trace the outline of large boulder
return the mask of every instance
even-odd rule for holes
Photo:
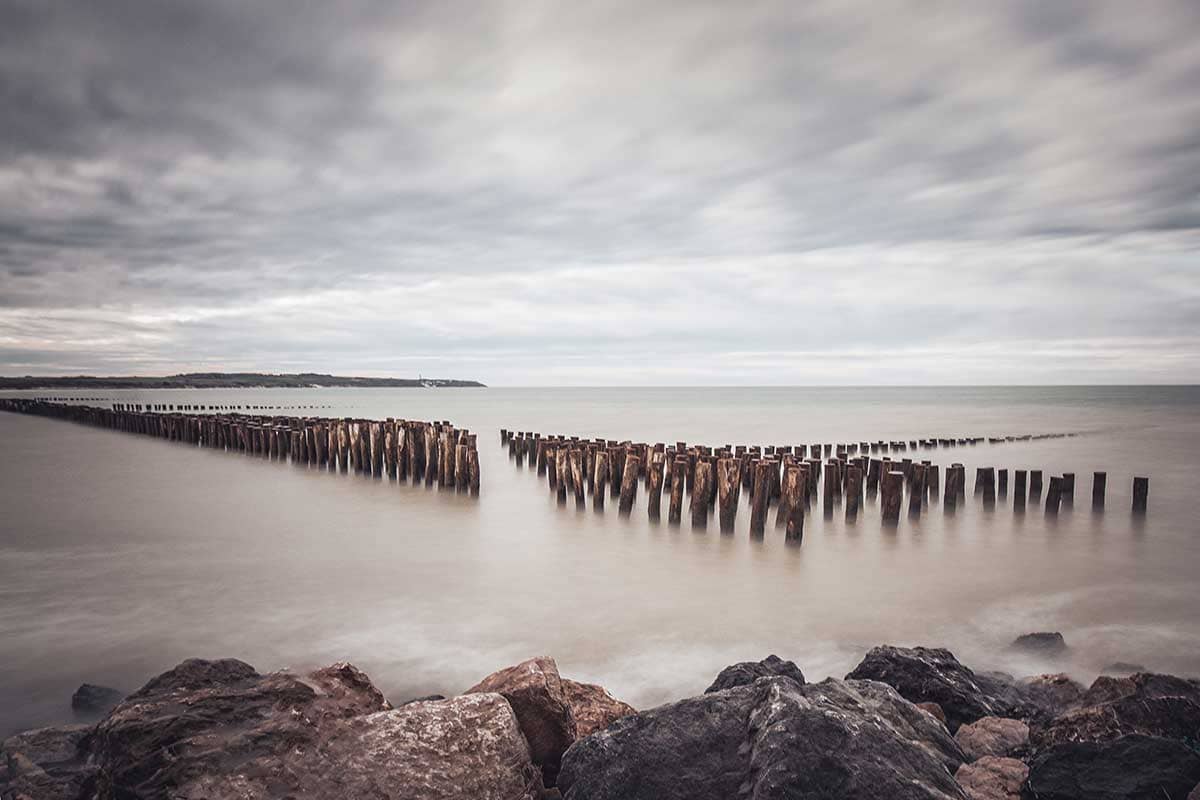
[[[564,678],[561,681],[564,693],[576,724],[578,739],[597,731],[606,728],[618,719],[636,713],[636,709],[612,696],[606,689],[599,685],[578,682]]]
[[[1104,742],[1064,742],[1039,753],[1032,761],[1025,789],[1028,796],[1041,800],[1186,800],[1189,792],[1200,779],[1200,754],[1184,743],[1159,737],[1131,735]]]
[[[782,659],[772,653],[759,662],[741,662],[725,667],[718,675],[714,681],[705,691],[709,693],[752,683],[759,678],[777,676],[788,677],[802,685],[806,682],[803,674],[794,662]]]
[[[541,782],[509,702],[497,694],[481,694],[440,702],[415,703],[394,711],[362,672],[344,662],[303,676],[284,672],[262,675],[244,662],[191,660],[153,680],[125,700],[97,726],[89,744],[89,757],[99,768],[92,795],[99,800],[131,800],[170,797],[174,800],[225,800],[280,797],[388,800],[472,798],[531,800],[540,796]]]
[[[566,800],[706,800],[798,798],[945,800],[965,797],[952,776],[964,757],[943,726],[884,684],[868,681],[826,679],[822,683],[802,685],[789,678],[769,677],[749,684],[686,699],[629,716],[575,743],[565,754],[557,783]]]
[[[955,777],[969,800],[1020,800],[1022,787],[1029,773],[1028,766],[1020,760],[1006,757],[985,756],[972,763],[964,764],[958,769]]]
[[[955,732],[960,726],[987,716],[1015,716],[1008,713],[1012,704],[999,697],[994,686],[979,680],[973,671],[958,661],[949,650],[939,648],[880,646],[871,649],[857,667],[847,675],[847,679],[866,679],[880,681],[894,688],[901,696],[914,703],[935,702],[943,709],[950,732]]]
[[[534,763],[542,768],[547,786],[553,786],[562,755],[577,738],[577,727],[554,658],[539,656],[492,673],[467,691],[467,693],[496,693],[505,697],[512,706],[521,729],[528,742]]]
[[[1038,745],[1042,748],[1065,742],[1103,742],[1134,733],[1183,740],[1194,740],[1200,733],[1200,688],[1189,681],[1171,676],[1140,673],[1127,678],[1099,677],[1084,696],[1082,707],[1070,710],[1055,718],[1034,737]]]
[[[1003,757],[1021,753],[1028,747],[1030,732],[1028,724],[1018,720],[989,716],[959,727],[954,738],[963,751],[968,761],[974,761],[985,756],[994,756]]]
[[[96,769],[87,763],[84,745],[92,727],[87,725],[70,725],[32,730],[12,736],[0,743],[0,798],[29,798],[33,800],[75,800]]]
[[[124,697],[124,693],[117,689],[88,683],[84,683],[72,694],[71,705],[73,711],[82,717],[96,717],[106,713],[116,706]]]

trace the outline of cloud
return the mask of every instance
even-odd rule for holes
[[[1197,253],[1200,229],[1200,12],[1185,0],[1132,9],[1122,2],[962,4],[934,3],[463,3],[121,2],[62,5],[17,1],[0,10],[0,197],[0,372],[156,372],[217,368],[454,375],[496,383],[1197,381]]]

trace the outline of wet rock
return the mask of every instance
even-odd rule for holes
[[[12,736],[0,743],[0,798],[27,798],[31,800],[72,800],[80,795],[83,787],[96,769],[87,763],[83,745],[92,729],[90,725],[69,725],[36,729]]]
[[[613,697],[609,692],[599,685],[578,682],[563,678],[561,684],[577,728],[577,737],[581,738],[599,730],[603,730],[618,719],[637,712],[633,707]]]
[[[1064,742],[1039,753],[1032,761],[1025,792],[1038,800],[1183,800],[1200,779],[1200,755],[1183,743],[1159,737],[1131,735],[1104,742]]]
[[[1037,745],[1042,748],[1065,742],[1099,742],[1112,740],[1128,734],[1142,734],[1180,740],[1194,739],[1200,730],[1200,689],[1190,682],[1173,676],[1139,673],[1127,678],[1100,677],[1084,695],[1082,707],[1068,711],[1055,718],[1035,736]]]
[[[1146,667],[1139,664],[1128,662],[1118,661],[1107,665],[1101,670],[1101,674],[1106,675],[1130,675],[1134,673],[1142,672],[1146,672]]]
[[[962,765],[954,776],[969,800],[1020,800],[1021,788],[1029,773],[1029,768],[1024,762],[1013,758],[990,756],[985,756],[974,762]]]
[[[917,707],[929,713],[937,719],[944,725],[946,724],[946,716],[940,705],[934,702],[923,702],[916,703]]]
[[[1200,800],[1200,782],[1197,785],[1188,796],[1186,800]]]
[[[78,715],[96,717],[108,712],[124,698],[124,693],[114,688],[84,683],[73,694],[71,700],[72,710]]]
[[[1056,715],[1079,704],[1085,691],[1084,686],[1062,673],[1026,677],[1019,682],[1023,690],[1024,699],[1037,705],[1051,715]]]
[[[1024,751],[1028,747],[1030,730],[1027,724],[1018,720],[996,717],[983,717],[975,722],[961,726],[955,734],[955,739],[963,751],[968,761],[974,761],[985,756],[1010,756]]]
[[[1012,642],[1011,647],[1015,649],[1048,657],[1059,656],[1065,653],[1068,649],[1062,634],[1058,632],[1037,632],[1020,636]]]
[[[817,684],[802,685],[785,677],[768,677],[749,684],[705,694],[627,716],[606,729],[576,742],[565,754],[558,784],[566,800],[728,800],[732,798],[889,798],[893,800],[944,800],[965,797],[951,776],[962,762],[962,753],[943,726],[883,684],[871,681],[829,679]]]
[[[540,656],[492,673],[466,692],[469,693],[491,692],[503,695],[512,706],[523,734],[528,742],[534,763],[543,768],[546,786],[553,786],[563,752],[577,739],[577,727],[554,659]]]
[[[340,663],[302,676],[286,673],[260,674],[244,662],[191,660],[160,676],[126,699],[96,727],[88,745],[90,759],[99,766],[92,795],[99,800],[133,800],[170,797],[174,800],[230,800],[246,798],[302,797],[386,800],[419,797],[431,800],[468,797],[531,800],[541,797],[542,784],[509,702],[497,694],[479,694],[447,701],[419,703],[393,710],[367,676],[349,664]]]
[[[945,714],[949,731],[956,731],[958,727],[986,716],[1014,716],[1006,713],[1012,705],[995,694],[996,683],[980,682],[973,671],[960,663],[950,651],[939,648],[882,646],[873,648],[853,671],[846,675],[847,679],[867,679],[881,681],[896,689],[903,697],[912,702],[937,702]]]
[[[780,659],[777,655],[772,654],[759,662],[743,662],[724,667],[714,681],[705,691],[713,692],[752,683],[759,678],[777,676],[789,677],[802,685],[806,682],[803,674],[793,661]]]

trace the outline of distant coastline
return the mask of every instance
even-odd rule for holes
[[[469,380],[421,378],[383,378],[338,376],[314,373],[276,374],[264,373],[190,373],[156,377],[136,376],[42,376],[0,377],[0,389],[16,390],[31,389],[186,389],[209,388],[320,388],[335,387],[398,388],[485,387],[481,382]]]

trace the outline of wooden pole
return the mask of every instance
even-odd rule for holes
[[[605,502],[606,485],[609,480],[610,464],[609,452],[605,449],[597,449],[594,464],[594,487],[592,495],[594,510],[598,512],[603,511]],[[544,450],[539,457],[539,462],[545,467],[545,455]]]
[[[765,460],[760,460],[756,463],[751,500],[751,510],[750,531],[752,535],[760,536],[764,533],[769,497],[772,466]]]
[[[640,461],[637,456],[630,454],[624,457],[624,468],[620,488],[619,513],[623,515],[630,515],[635,500],[638,481],[639,465]]]
[[[1104,508],[1105,504],[1106,482],[1106,472],[1098,471],[1093,473],[1092,504],[1093,510],[1100,510]]]
[[[1148,502],[1149,477],[1133,477],[1132,500],[1132,509],[1134,513],[1146,513]]]
[[[665,462],[665,451],[655,450],[650,453],[647,474],[647,499],[648,519],[658,521],[661,516],[661,498],[663,486]]]
[[[1045,514],[1050,515],[1055,515],[1059,512],[1062,493],[1062,488],[1063,480],[1061,476],[1051,476],[1045,502]]]
[[[719,524],[722,532],[730,532],[734,529],[741,486],[740,473],[740,460],[736,458],[720,458],[717,463],[717,485],[719,505]]]
[[[804,500],[806,479],[800,466],[794,464],[787,467],[783,476],[780,508],[786,506],[788,511],[785,523],[785,541],[796,543],[802,542],[805,511],[805,504]]]
[[[698,457],[695,466],[695,473],[690,505],[692,529],[705,529],[707,525],[708,513],[710,504],[708,495],[715,489],[714,485],[713,464],[705,457]]]
[[[1015,512],[1023,512],[1026,504],[1027,480],[1027,470],[1019,469],[1014,471],[1013,503]]]
[[[569,450],[568,455],[569,470],[577,508],[582,509],[586,507],[585,488],[585,481],[583,469],[583,454],[581,449],[577,447]]]
[[[680,454],[675,456],[672,466],[671,491],[668,515],[668,522],[672,525],[679,525],[681,521],[683,501],[688,465],[688,458],[684,455]]]
[[[855,521],[862,501],[862,483],[863,473],[861,465],[848,467],[846,499],[846,521]]]
[[[904,475],[902,471],[892,470],[882,476],[881,487],[881,512],[883,521],[888,524],[898,524],[903,496]]]

